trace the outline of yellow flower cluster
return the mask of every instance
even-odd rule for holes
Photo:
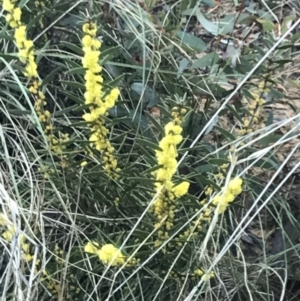
[[[44,27],[44,22],[43,24],[44,17],[46,13],[46,7],[51,7],[51,1],[49,0],[42,0],[38,1],[36,0],[34,3],[36,8],[38,9],[39,13],[41,16],[39,20],[39,24],[42,30]],[[47,33],[46,31],[43,36],[46,42],[48,40]]]
[[[2,237],[8,242],[12,242],[13,239],[16,235],[16,231],[13,225],[11,225],[8,223],[7,222],[3,215],[1,213],[0,218],[0,225],[5,226],[6,226],[7,230],[2,233]],[[20,245],[23,253],[22,254],[22,258],[27,261],[27,262],[32,261],[33,257],[30,253],[30,245],[26,241],[25,235],[22,232],[19,236],[20,241]]]
[[[264,101],[262,97],[263,93],[268,93],[270,90],[264,82],[260,82],[258,86],[258,91],[256,92],[251,92],[253,99],[249,101],[251,102],[247,102],[246,108],[247,108],[250,114],[250,116],[246,116],[242,117],[243,123],[237,133],[239,137],[253,132],[254,131],[264,127],[265,125],[264,121],[265,119],[264,115],[262,114]]]
[[[222,193],[214,197],[212,203],[217,207],[218,213],[218,214],[222,214],[225,211],[229,204],[233,202],[234,200],[242,191],[243,180],[241,178],[237,177],[236,177],[229,182],[228,186],[223,188]]]
[[[84,251],[87,253],[93,254],[97,255],[100,260],[106,265],[116,266],[125,264],[126,267],[136,266],[140,261],[141,260],[133,257],[126,260],[126,257],[122,254],[121,250],[115,247],[114,245],[110,244],[106,244],[104,245],[100,248],[99,244],[96,242],[88,242],[84,247]]]
[[[53,299],[57,300],[60,297],[62,301],[72,300],[73,301],[79,301],[78,295],[81,291],[81,287],[75,286],[77,280],[74,274],[69,274],[63,288],[60,281],[61,275],[58,271],[63,271],[65,264],[65,260],[63,259],[64,255],[64,251],[57,245],[55,245],[53,252],[55,256],[55,260],[57,264],[56,266],[51,262],[48,269],[43,269],[39,266],[39,270],[42,274],[41,280],[43,284],[51,295]]]
[[[6,20],[11,27],[15,29],[14,38],[19,51],[18,55],[21,62],[25,64],[25,67],[23,72],[25,76],[29,78],[38,76],[37,70],[37,66],[35,61],[34,52],[34,48],[33,41],[27,39],[27,30],[26,26],[21,21],[21,17],[22,13],[20,8],[15,6],[16,0],[3,0],[3,9],[7,12],[6,16]]]
[[[203,206],[202,211],[192,223],[192,225],[190,225],[181,233],[174,239],[176,244],[174,245],[172,242],[171,246],[176,248],[177,247],[181,248],[185,242],[186,242],[192,239],[197,239],[198,235],[199,237],[199,231],[200,233],[203,229],[203,224],[208,224],[211,220],[211,216],[215,209],[215,207],[208,204],[207,203],[207,198],[205,198],[199,203]],[[215,174],[214,176],[216,180],[222,180],[225,178],[225,174],[227,171],[228,164],[224,164],[219,167],[219,173]],[[205,195],[208,197],[212,196],[213,191],[212,187],[207,187],[205,191]],[[194,211],[199,211],[199,208]]]
[[[102,153],[104,164],[104,169],[112,178],[117,178],[120,170],[117,166],[117,161],[114,155],[114,147],[112,146],[107,138],[108,130],[105,126],[105,118],[108,114],[108,110],[114,106],[119,95],[119,89],[115,88],[110,91],[106,96],[102,89],[103,78],[100,74],[102,68],[99,64],[101,42],[96,38],[97,28],[96,23],[87,23],[83,25],[83,31],[85,34],[82,40],[84,55],[82,59],[82,66],[86,69],[84,78],[86,91],[84,94],[85,104],[89,105],[90,113],[83,114],[83,119],[90,123],[92,133],[89,140],[95,149]]]
[[[106,244],[104,245],[100,248],[99,244],[96,242],[89,242],[85,245],[84,250],[87,254],[88,253],[97,255],[99,258],[104,264],[113,266],[122,265],[125,263],[125,257],[120,250],[113,245],[111,244]]]
[[[202,277],[200,278],[205,282],[209,281],[212,278],[216,276],[212,270],[210,273],[204,273],[206,272],[202,269],[197,269],[187,275],[189,276],[190,276],[192,280],[194,280],[198,277]],[[187,273],[186,272],[182,273],[179,273],[175,271],[171,271],[169,274],[169,277],[174,279],[181,278],[181,280],[185,280],[186,279]]]
[[[44,109],[47,104],[44,94],[41,89],[41,83],[38,78],[37,64],[35,63],[34,46],[33,41],[27,39],[27,28],[21,21],[22,12],[20,8],[15,6],[16,0],[3,0],[3,9],[7,11],[6,20],[11,27],[15,29],[14,38],[19,51],[18,54],[19,60],[25,65],[23,73],[31,82],[29,89],[35,100],[35,110],[40,121],[44,127],[44,131],[53,153],[61,155],[61,154],[65,148],[64,143],[69,140],[68,134],[62,135],[57,139],[53,133],[53,128],[51,124],[51,113],[47,110]]]
[[[214,277],[215,277],[215,275],[213,271],[209,272],[211,273],[206,273],[201,269],[196,269],[193,273],[193,275],[198,276],[200,276],[203,281],[205,282]]]
[[[45,110],[44,107],[47,105],[46,98],[40,87],[41,87],[41,82],[35,79],[29,88],[29,90],[32,94],[35,100],[35,109],[38,117],[40,121],[43,125],[45,134],[51,150],[55,155],[60,155],[62,160],[66,155],[62,155],[66,148],[66,144],[69,140],[69,134],[61,134],[57,138],[53,132],[53,126],[51,120],[51,114],[49,110]]]
[[[160,228],[158,231],[158,239],[155,243],[156,248],[161,244],[163,240],[168,238],[168,231],[172,228],[176,210],[176,206],[175,199],[187,194],[189,187],[189,183],[184,181],[175,186],[172,180],[172,178],[176,172],[177,168],[177,159],[178,155],[177,150],[177,145],[181,142],[183,138],[181,134],[182,130],[181,123],[186,110],[174,107],[171,114],[173,120],[165,125],[165,135],[159,143],[159,150],[156,150],[156,154],[157,162],[161,167],[156,171],[153,174],[156,178],[155,188],[156,192],[161,191],[155,200],[152,208],[151,209],[155,215],[157,220],[155,227]],[[162,224],[163,219],[164,223]]]

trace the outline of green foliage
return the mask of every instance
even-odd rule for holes
[[[298,112],[300,106],[292,102],[290,90],[299,94],[297,52],[299,33],[289,30],[296,20],[292,11],[284,7],[284,14],[280,16],[270,0],[266,5],[251,3],[248,7],[236,6],[234,1],[228,1],[230,11],[222,13],[214,1],[181,1],[164,4],[159,1],[48,1],[39,6],[35,1],[16,1],[22,9],[22,22],[27,25],[27,38],[34,41],[42,92],[46,95],[46,109],[51,112],[51,124],[63,151],[55,154],[35,110],[35,103],[29,90],[30,82],[22,73],[23,65],[18,59],[18,50],[14,42],[14,30],[7,25],[3,14],[0,19],[1,29],[0,150],[2,211],[16,226],[19,221],[37,261],[23,263],[19,270],[10,265],[10,258],[16,258],[7,241],[2,238],[0,270],[7,274],[7,281],[1,281],[0,293],[6,294],[6,300],[16,300],[15,288],[20,286],[25,293],[22,298],[45,300],[188,300],[189,294],[196,300],[246,300],[270,300],[280,283],[273,269],[276,256],[284,255],[289,278],[300,281],[293,267],[298,250],[296,238],[288,239],[297,227],[298,216],[293,215],[290,203],[294,200],[295,188],[282,180],[297,163],[290,165],[281,164],[298,146],[288,145],[300,136],[297,121],[289,127],[282,123]],[[105,162],[101,153],[91,146],[89,124],[81,116],[91,108],[85,102],[85,70],[82,66],[82,25],[91,21],[98,25],[97,38],[102,41],[100,61],[105,95],[117,86],[121,93],[116,104],[104,118],[120,169],[119,177],[113,179],[104,171]],[[173,179],[175,185],[187,180],[190,184],[188,193],[177,200],[174,222],[163,245],[156,247],[155,214],[149,209],[155,200],[155,172],[162,167],[157,163],[156,151],[160,149],[159,143],[165,134],[165,126],[171,119],[174,106],[187,111],[182,124],[183,140],[178,148],[178,168]],[[236,176],[244,178],[243,193],[233,201],[223,215],[214,214],[215,205],[210,205],[210,217],[198,226],[197,220],[217,194]],[[111,244],[121,249],[124,256],[139,259],[133,266],[106,267],[97,256],[84,252],[84,246],[90,240],[100,245]],[[292,252],[281,246],[276,254],[269,250],[275,225],[288,232],[284,240]],[[286,33],[290,33],[273,52],[272,46]],[[210,280],[203,278],[201,272],[215,272]],[[246,229],[239,230],[250,220]],[[260,62],[267,52],[267,59]]]

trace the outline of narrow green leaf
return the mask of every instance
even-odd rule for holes
[[[70,99],[74,101],[79,105],[80,105],[84,102],[83,97],[81,97],[77,95],[75,95],[69,92],[61,90],[60,93],[61,93],[66,96],[69,98],[67,99]]]
[[[58,117],[68,113],[72,111],[74,111],[74,109],[75,109],[79,106],[76,104],[74,105],[67,107],[69,108],[62,109],[58,111],[53,115],[56,117]]]
[[[85,88],[84,84],[78,83],[79,82],[67,81],[60,81],[63,83],[71,87],[73,87],[77,89],[79,89],[83,91],[85,90]]]
[[[110,47],[105,49],[101,49],[100,59],[101,63],[102,66],[104,64],[117,54],[121,46],[116,46],[114,47]]]
[[[143,96],[142,100],[145,107],[146,106],[147,108],[151,108],[157,105],[160,101],[160,99],[158,93],[153,89],[148,86],[145,87],[143,83],[139,82],[136,82],[131,85],[131,89],[136,92],[139,96]]]
[[[226,130],[218,126],[215,126],[215,129],[219,131],[223,136],[228,138],[229,140],[234,141],[236,140],[235,136],[230,133]]]
[[[219,191],[222,189],[213,181],[212,181],[205,177],[200,174],[198,174],[194,177],[196,181],[200,187],[205,188],[207,186],[212,186],[215,191]]]
[[[178,69],[177,78],[178,79],[182,73],[187,67],[189,65],[189,61],[185,58],[181,59],[183,60],[180,60]]]
[[[192,64],[191,69],[202,68],[212,66],[216,64],[219,60],[219,56],[215,51],[208,54],[197,60]]]
[[[150,149],[155,150],[160,150],[159,146],[157,145],[159,144],[156,144],[146,139],[144,139],[136,138],[135,140],[138,144],[143,145],[150,148]]]
[[[256,21],[260,23],[261,25],[262,23],[262,26],[264,30],[264,31],[269,32],[275,29],[275,26],[272,21],[268,20],[264,20],[264,19],[257,18]]]
[[[151,122],[153,123],[154,127],[158,132],[159,130],[162,135],[164,132],[164,130],[162,126],[152,115],[147,112],[145,113],[147,117],[150,121]]]
[[[103,66],[108,73],[109,74],[114,78],[120,77],[121,73],[118,67],[114,65],[106,63],[104,64],[103,65]]]
[[[55,76],[62,68],[63,67],[59,67],[55,68],[55,69],[51,71],[49,75],[43,79],[43,83],[42,81],[43,86],[46,86]]]
[[[226,105],[226,108],[232,113],[235,118],[237,118],[238,121],[242,124],[243,124],[243,121],[239,113],[230,105]]]
[[[216,165],[220,166],[224,164],[228,164],[229,162],[228,160],[219,158],[211,158],[213,159],[208,159],[208,162],[214,165]]]
[[[73,68],[69,70],[64,74],[68,75],[79,74],[84,75],[86,70],[86,69],[82,67],[77,67],[79,68]]]
[[[73,51],[73,52],[77,54],[81,57],[82,57],[84,53],[81,47],[78,46],[71,43],[65,41],[61,41],[61,44]]]
[[[279,168],[278,163],[277,163],[274,161],[268,158],[263,158],[259,160],[254,164],[254,166],[259,167],[264,169],[273,170],[275,170]],[[249,163],[250,164],[252,160],[250,160]]]
[[[31,115],[32,113],[31,111],[27,110],[18,110],[11,109],[7,111],[12,115],[17,115],[21,116],[26,115]]]
[[[138,181],[140,183],[150,184],[152,185],[157,181],[154,179],[145,178],[137,177],[128,177],[128,174],[127,176],[127,180],[130,181]]]
[[[181,31],[177,31],[177,37],[180,38],[183,43],[191,47],[200,51],[205,51],[207,47],[206,43],[201,39],[191,34]]]
[[[204,17],[204,16],[199,9],[197,10],[196,11],[197,19],[206,30],[212,34],[216,36],[219,35],[225,35],[233,31],[234,23],[234,18],[230,18],[230,20],[219,20],[221,21],[215,23],[210,21]]]

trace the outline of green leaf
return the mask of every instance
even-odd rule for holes
[[[129,110],[128,110],[122,105],[117,105],[113,107],[114,108],[109,109],[109,113],[111,116],[118,117],[123,117],[128,115],[129,114]]]
[[[287,79],[290,84],[294,87],[300,90],[300,83],[297,81],[291,79]]]
[[[139,183],[143,183],[147,184],[154,185],[154,183],[157,181],[154,179],[145,178],[137,177],[128,177],[127,175],[127,180],[130,181],[138,181]]]
[[[292,15],[285,17],[281,25],[282,27],[282,34],[284,34],[288,31],[292,24],[292,23],[296,18],[296,16],[295,15]]]
[[[214,127],[215,126],[217,125],[219,120],[219,116],[217,115],[212,119],[214,120],[210,120],[210,124],[207,128],[204,134],[205,135],[209,134],[212,130]]]
[[[275,26],[272,21],[268,20],[265,20],[258,18],[255,20],[260,23],[261,25],[262,23],[263,30],[267,32],[269,32],[275,29]]]
[[[153,123],[155,130],[160,132],[162,135],[164,132],[164,130],[162,126],[152,115],[147,112],[145,112],[145,113],[150,121],[151,122]]]
[[[228,138],[229,140],[234,141],[236,140],[235,136],[230,133],[224,129],[218,126],[215,126],[215,129],[219,131],[223,136]]]
[[[77,67],[79,68],[73,68],[69,70],[64,74],[69,75],[79,74],[84,75],[86,70],[86,69],[82,67]]]
[[[262,138],[261,139],[257,141],[257,145],[258,144],[263,147],[266,147],[277,142],[281,137],[282,139],[282,136],[275,134],[271,134],[267,136]]]
[[[49,75],[46,75],[48,76],[44,78],[42,83],[44,87],[45,86],[55,77],[55,76],[62,68],[63,67],[59,67],[55,68],[55,69],[51,71]]]
[[[250,92],[248,87],[243,87],[242,90],[243,95],[248,99],[246,100],[254,100],[254,98],[251,92]]]
[[[232,113],[235,118],[237,118],[237,121],[238,119],[240,123],[243,124],[243,121],[239,113],[230,105],[226,105],[226,108]]]
[[[120,76],[121,74],[121,72],[120,72],[118,67],[114,65],[106,63],[104,64],[103,65],[103,66],[108,73],[114,78],[116,78]]]
[[[73,105],[68,107],[69,108],[62,109],[58,111],[55,111],[57,112],[53,115],[56,117],[58,117],[68,113],[72,111],[74,111],[74,109],[75,109],[79,106],[76,104]]]
[[[213,181],[212,181],[205,177],[199,174],[195,175],[194,177],[197,183],[201,188],[205,188],[207,186],[212,186],[215,191],[219,191],[222,189]]]
[[[290,39],[290,42],[295,43],[299,41],[300,37],[300,33],[295,33],[295,35],[294,33]]]
[[[78,23],[81,22],[82,22],[82,18],[80,16],[76,15],[70,15],[69,17],[63,18],[59,21],[60,24],[64,26],[77,27],[78,27]]]
[[[129,115],[130,119],[129,119],[131,123],[135,124],[135,126],[141,128],[143,132],[149,132],[149,124],[148,120],[144,115],[140,114],[136,114],[136,112],[132,110],[130,110]]]
[[[268,158],[263,158],[259,160],[254,164],[254,166],[270,170],[275,170],[279,168],[277,161],[273,161],[272,159]],[[250,159],[249,164],[251,164],[251,161],[255,161]]]
[[[219,35],[225,35],[233,31],[234,25],[234,17],[233,17],[226,21],[226,19],[223,20],[223,19],[218,22],[214,23],[205,18],[203,14],[201,13],[199,9],[196,12],[197,18],[198,20],[204,28],[205,29],[212,34],[216,36]]]
[[[65,41],[61,41],[61,44],[73,51],[73,52],[77,54],[81,57],[82,57],[84,53],[81,47],[75,45],[71,43]]]
[[[125,76],[124,72],[123,74],[120,75],[109,82],[106,82],[105,85],[111,87],[111,88],[116,87],[120,87],[122,84],[122,82]]]
[[[152,150],[160,150],[159,146],[158,145],[158,144],[152,142],[146,139],[144,139],[136,138],[135,140],[138,144],[143,145],[151,149]]]
[[[286,98],[285,97],[285,94],[284,94],[278,90],[273,88],[270,88],[270,90],[269,94],[272,98],[277,100],[282,99]]]
[[[208,159],[208,162],[211,164],[221,166],[221,165],[230,163],[228,160],[219,158],[211,158],[213,159]]]
[[[119,52],[120,46],[115,46],[117,47],[111,47],[104,50],[102,48],[100,56],[101,65],[105,64],[106,63],[114,57],[115,57],[118,52]]]
[[[177,31],[177,37],[180,38],[183,43],[191,47],[200,51],[205,51],[207,47],[206,43],[201,39],[191,34],[181,31]]]
[[[26,115],[30,116],[32,113],[32,112],[28,110],[23,110],[11,109],[7,111],[9,112],[7,113],[10,113],[12,115],[17,115],[21,116]]]
[[[64,61],[66,65],[67,65],[71,68],[77,68],[82,67],[82,65],[78,63],[73,60],[72,60],[65,58],[64,57]]]
[[[253,67],[250,62],[246,59],[242,57],[240,57],[240,64],[237,65],[236,70],[237,70],[243,74],[247,74],[246,73],[251,71]]]
[[[197,60],[192,64],[191,69],[202,68],[215,65],[220,59],[219,60],[219,56],[215,51],[208,54]]]
[[[273,111],[271,111],[268,116],[266,124],[267,126],[273,124],[274,120],[274,116]]]
[[[287,49],[291,48],[291,49],[296,45],[293,43],[286,43],[281,45],[280,45],[276,48],[279,50]]]
[[[148,137],[152,137],[153,136],[150,129],[148,119],[143,115],[139,113],[137,113],[133,110],[128,110],[122,105],[117,105],[109,110],[109,114],[114,117],[120,118],[119,122],[126,124],[130,129],[134,128],[135,129],[140,128],[144,135]]]
[[[273,62],[279,64],[280,67],[282,67],[286,64],[292,62],[292,60],[290,59],[283,59],[279,60]]]
[[[180,60],[179,65],[177,76],[177,79],[180,78],[181,75],[185,69],[187,69],[188,64],[189,66],[189,62],[186,58],[182,58],[184,59]]]
[[[7,61],[18,59],[18,54],[16,53],[7,54],[5,53],[0,53],[0,57],[1,57]]]
[[[84,92],[85,88],[84,84],[78,83],[79,82],[67,81],[60,81],[63,83],[71,87],[76,87],[74,88],[82,90],[83,90]]]
[[[151,108],[155,106],[160,102],[160,98],[157,92],[151,88],[147,86],[145,87],[143,83],[139,82],[136,82],[131,85],[131,89],[137,93],[140,97],[142,95],[143,98],[142,99],[144,106],[144,107]]]
[[[61,92],[62,94],[67,96],[69,100],[70,99],[74,101],[78,104],[81,105],[83,102],[83,98],[82,98],[77,95],[75,95],[66,91],[62,90],[60,90],[60,94]]]

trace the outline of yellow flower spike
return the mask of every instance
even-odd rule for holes
[[[101,42],[96,37],[97,27],[95,23],[87,23],[83,25],[82,29],[85,34],[82,41],[84,55],[82,59],[82,65],[86,70],[84,77],[86,90],[84,94],[85,100],[85,104],[91,105],[89,108],[90,112],[83,115],[83,119],[89,123],[91,128],[92,133],[89,139],[91,146],[101,153],[103,157],[104,166],[103,167],[108,175],[114,178],[118,178],[118,174],[120,170],[117,166],[117,161],[113,155],[114,149],[107,138],[108,130],[105,126],[105,121],[104,117],[108,115],[108,110],[114,106],[118,98],[120,93],[118,88],[112,89],[108,94],[104,95],[102,88],[103,77],[99,74],[102,70],[102,68],[99,64]]]
[[[187,111],[185,108],[182,108],[180,112],[181,115],[185,115]]]
[[[4,10],[9,11],[7,12],[11,12],[14,8],[14,2],[16,1],[8,0],[3,0],[3,4],[2,5]]]
[[[193,274],[195,275],[202,276],[204,273],[202,269],[196,269]]]
[[[29,249],[30,247],[28,243],[21,243],[22,251],[23,249],[24,253],[28,254],[29,253]]]
[[[181,134],[183,130],[181,126],[182,118],[177,108],[173,108],[171,114],[172,120],[165,125],[164,130],[164,136],[159,143],[159,149],[155,151],[157,162],[160,168],[151,174],[157,179],[154,187],[156,192],[160,192],[151,209],[156,217],[157,222],[155,226],[160,225],[160,231],[157,232],[157,239],[154,244],[155,248],[159,247],[165,239],[168,239],[169,235],[169,231],[173,228],[174,224],[175,213],[177,212],[176,199],[188,193],[189,183],[187,182],[183,182],[175,186],[172,179],[177,170],[177,156],[178,158],[177,146],[183,139]],[[168,250],[165,249],[162,251],[168,253]]]
[[[215,277],[214,272],[210,272],[209,274],[205,273],[201,278],[202,281],[206,282],[210,280],[211,278]]]
[[[17,7],[13,10],[12,15],[13,19],[16,23],[20,22],[21,18],[21,13],[22,15],[21,9],[18,7]]]
[[[81,162],[80,166],[81,164],[81,167],[85,167],[87,165],[87,161],[82,161],[84,162]]]
[[[24,257],[27,262],[29,262],[33,260],[33,256],[31,254],[25,253],[25,256]]]
[[[12,240],[13,236],[13,235],[10,231],[6,231],[4,232],[3,232],[2,236],[6,241],[10,242]]]
[[[222,214],[227,208],[228,204],[225,199],[224,195],[217,195],[213,200],[213,204],[217,207],[218,211],[218,214]]]
[[[125,258],[124,256],[119,249],[118,249],[111,244],[105,244],[101,249],[97,251],[97,255],[98,255],[100,260],[105,264],[113,266],[121,265],[125,263]]]
[[[173,192],[175,195],[175,196],[179,198],[180,197],[186,194],[187,194],[190,184],[187,182],[183,182],[179,184],[173,188]]]
[[[94,23],[87,23],[83,25],[82,29],[84,33],[88,34],[93,37],[96,35],[97,29],[96,24]]]
[[[209,195],[212,194],[213,190],[211,187],[208,187],[205,191],[205,195]]]
[[[7,217],[2,213],[0,213],[0,225],[3,226],[7,225],[9,222]]]
[[[97,254],[99,250],[99,244],[96,242],[89,242],[84,246],[84,250],[86,253]]]
[[[234,179],[230,181],[228,185],[228,189],[230,190],[232,194],[236,196],[240,194],[242,191],[243,180],[242,179],[237,177],[237,178]]]

